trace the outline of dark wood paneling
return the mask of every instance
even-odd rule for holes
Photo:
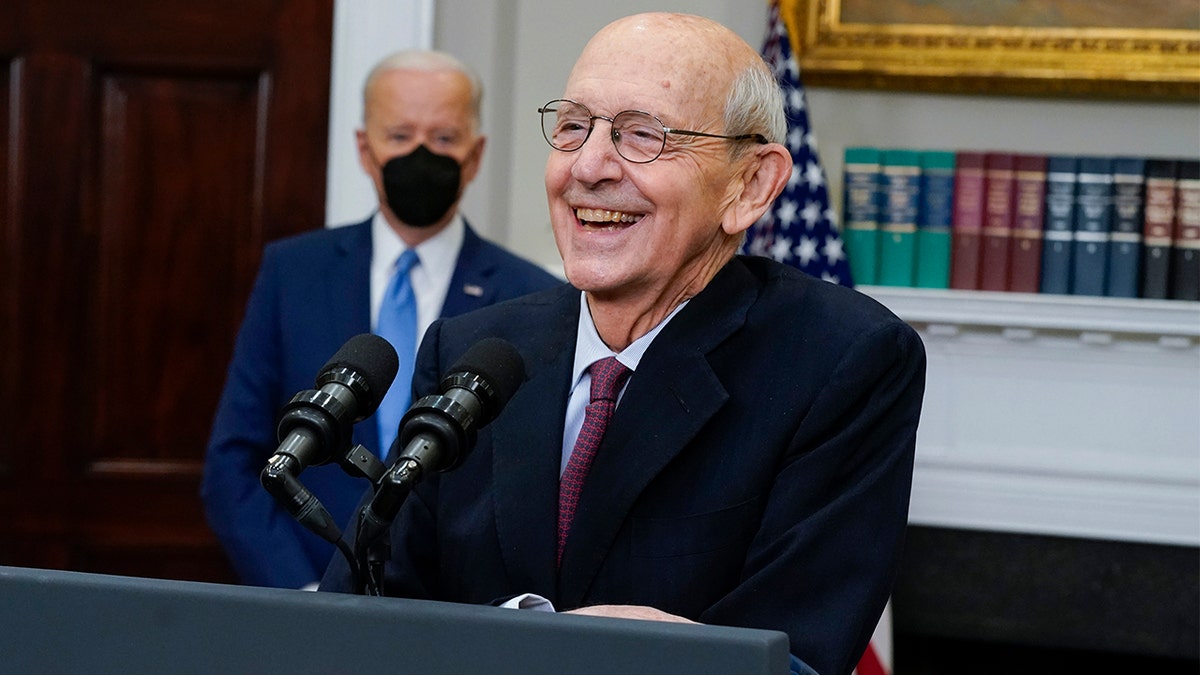
[[[333,0],[233,0],[199,3],[170,0],[9,0],[0,7],[0,57],[6,65],[0,111],[4,140],[0,164],[1,263],[0,278],[0,427],[8,434],[0,444],[0,563],[201,580],[233,579],[203,516],[197,490],[206,437],[245,302],[265,242],[323,224]]]
[[[261,97],[255,72],[229,78],[184,78],[167,74],[140,76],[117,72],[104,75],[97,119],[101,119],[104,136],[98,153],[96,259],[87,283],[94,306],[88,320],[89,356],[81,381],[98,394],[89,418],[92,460],[135,459],[151,461],[201,457],[209,421],[194,412],[214,409],[224,373],[211,365],[229,356],[225,344],[211,339],[210,327],[236,325],[242,309],[234,303],[213,300],[238,297],[245,278],[229,272],[238,268],[238,254],[229,242],[261,240],[261,227],[255,215],[262,202],[260,176],[264,160],[255,139],[260,113],[266,102]]]

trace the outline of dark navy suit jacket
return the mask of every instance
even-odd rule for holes
[[[419,393],[435,392],[439,377],[472,343],[492,335],[512,341],[524,359],[528,377],[496,419],[479,433],[475,450],[457,470],[428,477],[411,493],[390,533],[392,550],[385,572],[386,594],[476,604],[527,591],[544,595],[561,610],[596,604],[648,605],[705,623],[773,629],[789,633],[792,652],[823,675],[851,671],[868,641],[893,584],[906,523],[917,426],[924,388],[925,352],[916,332],[872,299],[762,258],[736,258],[659,333],[631,377],[585,483],[560,568],[554,564],[558,474],[579,307],[579,291],[566,286],[435,323],[423,340],[413,384]],[[349,568],[338,556],[322,580],[322,590],[352,591]]]
[[[370,331],[369,288],[371,236],[370,220],[351,226],[309,232],[268,245],[243,319],[207,450],[202,489],[206,515],[243,583],[296,588],[319,579],[335,550],[332,545],[300,526],[259,484],[259,474],[278,443],[275,430],[280,409],[299,391],[313,388],[317,372],[350,337]],[[441,316],[454,316],[500,301],[562,284],[555,276],[479,237],[468,225]],[[348,521],[355,505],[369,486],[365,479],[351,477],[335,464],[305,469],[300,478],[330,512],[340,527]],[[373,417],[354,426],[353,442],[380,451]]]

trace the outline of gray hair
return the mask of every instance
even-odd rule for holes
[[[395,70],[414,70],[431,72],[452,71],[463,74],[470,82],[472,120],[476,129],[480,128],[483,91],[482,83],[479,77],[472,69],[459,59],[445,52],[426,50],[402,50],[388,55],[378,62],[369,73],[363,86],[364,112],[365,118],[368,96],[373,84],[384,73]]]
[[[760,133],[773,143],[784,143],[787,129],[782,92],[777,81],[764,62],[758,61],[745,68],[735,79],[726,102],[724,118],[726,133],[731,134]],[[739,155],[746,149],[746,144],[733,144],[733,151]]]

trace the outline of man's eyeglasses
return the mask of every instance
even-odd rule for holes
[[[656,117],[646,112],[630,110],[622,111],[611,117],[595,115],[584,105],[567,99],[552,100],[538,109],[541,117],[543,136],[554,149],[566,152],[579,150],[590,136],[596,119],[603,119],[611,123],[610,137],[615,149],[622,158],[634,163],[648,163],[657,159],[665,148],[666,134],[673,134],[717,138],[735,141],[751,140],[762,145],[770,142],[761,134],[722,135],[667,127]]]

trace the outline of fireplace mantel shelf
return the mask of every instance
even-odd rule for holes
[[[918,444],[910,520],[913,524],[1154,543],[1200,546],[1200,303],[1187,302],[876,287],[860,287],[920,331],[929,355],[928,382]]]

